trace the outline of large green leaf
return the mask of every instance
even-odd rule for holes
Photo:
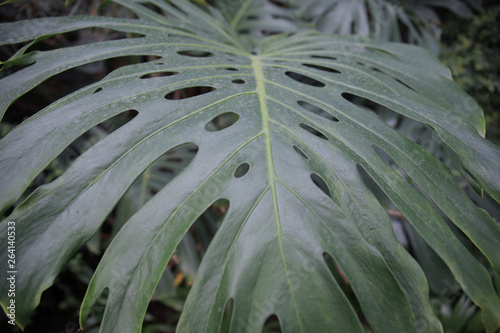
[[[454,155],[458,169],[500,201],[500,149],[483,139],[484,121],[480,108],[451,81],[449,72],[430,53],[415,47],[307,32],[256,38],[241,37],[221,13],[180,0],[174,2],[118,0],[138,15],[138,19],[87,17],[50,18],[0,25],[3,44],[36,41],[51,35],[88,27],[98,27],[138,34],[142,37],[109,41],[42,52],[29,52],[29,44],[4,64],[28,66],[0,80],[2,113],[19,96],[49,77],[73,67],[107,58],[129,55],[159,56],[153,61],[119,68],[103,79],[57,101],[21,124],[0,141],[1,211],[11,207],[35,177],[74,140],[94,126],[125,111],[137,110],[139,115],[91,147],[58,179],[37,189],[0,224],[4,236],[8,221],[16,221],[17,295],[16,320],[23,327],[42,294],[73,254],[91,237],[134,181],[161,156],[182,144],[193,143],[199,148],[192,162],[127,221],[108,248],[90,284],[81,312],[82,324],[103,292],[109,290],[101,332],[139,332],[148,303],[172,254],[193,223],[211,204],[220,199],[228,199],[229,209],[202,262],[177,329],[181,332],[218,332],[227,304],[232,303],[231,331],[259,332],[268,317],[276,315],[284,332],[364,332],[362,322],[324,259],[331,257],[347,279],[373,332],[439,332],[442,327],[430,308],[426,278],[417,263],[397,241],[387,214],[362,179],[361,173],[370,176],[446,265],[470,299],[481,308],[485,329],[491,333],[500,325],[500,302],[486,267],[474,258],[447,225],[443,214],[476,245],[494,270],[500,273],[500,228],[487,213],[473,204],[456,182],[449,168],[419,145],[397,132],[377,115],[356,104],[355,100],[369,100],[430,127]],[[9,302],[7,280],[0,280],[0,301],[5,310]],[[210,127],[211,120],[231,114],[230,127]],[[1,241],[0,262],[7,263],[7,243]],[[187,87],[198,94],[182,95]],[[403,178],[391,165],[404,169]],[[161,15],[145,5],[153,3]],[[247,21],[253,31],[259,25]]]

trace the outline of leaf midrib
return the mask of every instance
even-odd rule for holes
[[[262,119],[262,131],[264,135],[266,152],[266,159],[267,165],[269,186],[271,190],[273,205],[274,216],[276,227],[277,237],[279,244],[280,251],[288,284],[292,298],[298,321],[301,331],[304,332],[297,305],[294,292],[288,272],[287,265],[282,242],[282,233],[278,205],[276,187],[276,183],[277,179],[274,165],[269,124],[271,120],[268,112],[266,99],[267,99],[265,84],[266,81],[262,70],[261,61],[259,56],[254,55],[249,57],[251,58],[256,80],[256,89],[259,101],[260,110]]]

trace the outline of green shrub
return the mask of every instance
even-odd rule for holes
[[[500,42],[500,29],[498,22],[500,15],[500,3],[493,1],[483,1],[484,11],[467,20],[457,20],[449,19],[444,27],[443,44],[443,52],[441,57],[447,66],[451,69],[453,77],[459,85],[463,87],[465,91],[477,101],[484,111],[486,120],[487,138],[499,145],[500,141]]]

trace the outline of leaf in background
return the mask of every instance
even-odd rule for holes
[[[470,1],[450,0],[431,1],[427,0],[397,1],[381,0],[317,0],[313,1],[291,1],[296,6],[298,15],[307,22],[314,22],[316,28],[324,33],[335,34],[369,36],[377,40],[403,42],[422,46],[437,54],[439,53],[439,41],[441,34],[440,19],[435,8],[444,8],[461,18],[466,18],[472,15],[471,9],[480,10],[478,6]]]

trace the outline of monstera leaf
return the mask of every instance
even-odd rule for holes
[[[12,130],[0,143],[1,210],[11,208],[35,177],[75,139],[96,125],[124,112],[136,112],[135,117],[88,149],[55,181],[39,187],[0,224],[4,236],[10,220],[16,224],[16,321],[22,327],[65,263],[97,230],[129,188],[151,164],[183,144],[196,145],[196,156],[126,222],[109,246],[92,279],[81,309],[82,326],[100,296],[108,295],[100,332],[139,332],[149,300],[173,252],[198,217],[219,199],[230,202],[225,218],[205,254],[178,326],[179,332],[218,332],[224,316],[231,316],[230,332],[259,332],[268,318],[275,314],[284,332],[364,332],[366,324],[375,332],[441,332],[441,327],[430,306],[427,283],[419,265],[397,241],[387,214],[364,180],[374,182],[446,265],[469,298],[482,309],[482,319],[487,332],[493,332],[500,324],[500,301],[490,277],[500,272],[500,227],[464,194],[449,168],[421,146],[398,132],[373,110],[384,108],[429,127],[446,146],[457,170],[475,186],[500,200],[500,150],[484,139],[484,119],[478,106],[451,80],[449,72],[429,52],[413,47],[354,38],[323,35],[313,31],[282,34],[240,34],[218,10],[180,0],[170,1],[117,0],[138,16],[132,19],[87,16],[48,18],[0,25],[2,44],[29,42],[3,65],[24,67],[0,80],[2,114],[17,98],[51,76],[83,64],[120,56],[147,56],[150,61],[121,67],[103,78],[51,104]],[[91,26],[129,33],[132,37],[46,51],[30,51],[31,46],[46,37]],[[481,252],[477,260],[447,224],[452,222]],[[7,313],[9,281],[1,279],[0,302]],[[349,283],[362,312],[358,313],[337,276]],[[238,22],[245,19],[254,31],[260,22],[244,15],[246,6],[236,12]],[[8,262],[8,243],[2,240],[0,252],[2,265]],[[214,126],[218,119],[224,119],[226,126]]]

